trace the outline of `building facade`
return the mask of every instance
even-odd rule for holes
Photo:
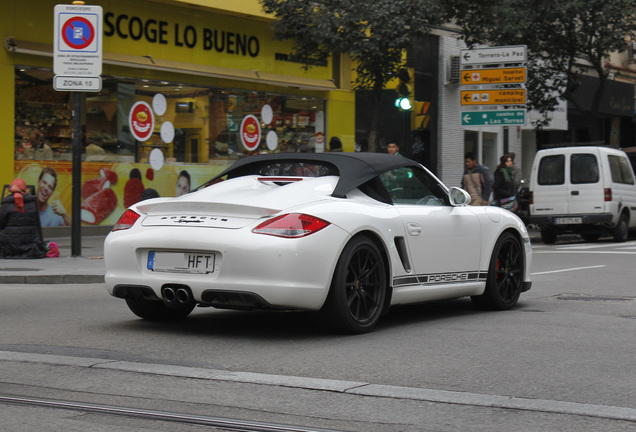
[[[291,57],[292,42],[274,40],[271,19],[265,16],[256,0],[216,1],[142,0],[138,1],[108,0],[91,2],[103,8],[103,21],[95,26],[97,37],[102,37],[103,60],[100,91],[81,91],[82,113],[73,113],[73,92],[57,91],[53,86],[54,19],[55,1],[47,0],[9,0],[4,2],[0,22],[4,49],[0,49],[1,122],[0,181],[7,185],[17,176],[36,187],[45,168],[56,175],[55,184],[47,199],[70,212],[72,195],[73,119],[81,115],[82,155],[82,224],[113,225],[128,205],[150,196],[173,196],[202,184],[244,155],[265,152],[322,152],[331,136],[341,137],[345,151],[354,151],[354,96],[350,87],[350,66],[345,59],[314,66],[307,71]]]

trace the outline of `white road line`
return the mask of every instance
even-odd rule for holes
[[[547,274],[564,272],[581,270],[597,268],[606,267],[606,265],[597,265],[595,266],[580,267],[574,268],[564,269],[549,271],[541,272],[531,273],[531,275],[540,275]]]
[[[537,254],[619,254],[628,255],[632,254],[632,255],[636,254],[636,251],[591,251],[569,250],[558,250],[554,251],[537,251],[532,253]]]
[[[577,250],[594,249],[616,247],[623,248],[628,247],[632,247],[636,246],[636,242],[626,242],[624,243],[618,243],[586,244],[582,245],[562,246],[557,247],[558,250]]]
[[[513,396],[485,394],[399,386],[382,385],[370,383],[258,373],[242,372],[146,363],[121,361],[109,359],[88,358],[43,354],[0,351],[0,361],[24,362],[83,367],[94,369],[106,369],[127,372],[162,375],[191,378],[288,387],[322,391],[330,391],[349,394],[390,398],[415,400],[492,408],[514,409],[528,411],[587,416],[636,422],[636,409],[634,408],[542,399],[518,398]]]

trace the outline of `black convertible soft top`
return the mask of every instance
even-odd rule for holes
[[[226,175],[228,179],[249,175],[261,174],[259,171],[264,164],[308,163],[310,164],[323,163],[331,165],[338,170],[329,174],[338,175],[339,179],[332,196],[344,198],[347,193],[357,188],[381,174],[393,169],[410,166],[421,167],[418,163],[402,156],[374,153],[343,153],[280,153],[249,156],[241,159],[206,183],[202,187],[212,184]]]

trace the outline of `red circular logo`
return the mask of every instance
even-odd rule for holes
[[[323,132],[317,132],[315,135],[316,144],[322,144],[324,143],[324,139],[325,137]]]
[[[140,141],[145,141],[149,139],[153,132],[154,128],[154,116],[151,108],[149,104],[140,100],[134,104],[129,113],[129,122],[130,130],[134,138]]]
[[[250,114],[244,117],[242,121],[240,129],[241,133],[241,140],[245,148],[249,151],[253,151],[259,146],[261,137],[261,132],[260,123],[255,116]]]

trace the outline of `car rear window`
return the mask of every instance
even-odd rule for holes
[[[619,156],[613,155],[608,155],[608,159],[613,183],[618,183],[634,185],[634,178],[627,158]]]
[[[538,185],[560,185],[565,183],[565,155],[552,155],[550,156],[544,156],[541,160],[539,166],[537,179]]]
[[[599,180],[598,160],[594,154],[585,153],[581,154],[572,154],[570,158],[571,165],[570,170],[570,180],[572,184],[576,184],[597,183]]]
[[[325,162],[301,161],[294,160],[290,161],[267,162],[255,166],[251,173],[245,173],[242,175],[251,174],[255,174],[265,176],[289,176],[312,177],[335,175],[339,175],[337,168],[333,165]]]

